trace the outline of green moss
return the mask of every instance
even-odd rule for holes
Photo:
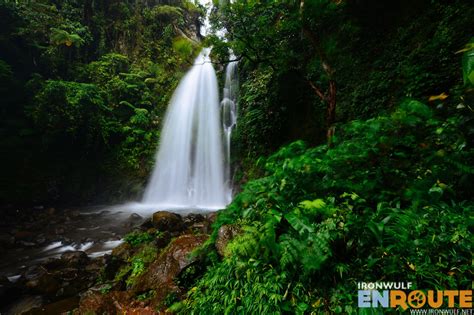
[[[127,287],[132,287],[137,279],[145,272],[148,265],[155,260],[158,254],[157,249],[152,245],[146,244],[141,246],[138,252],[128,259],[127,264],[120,269],[116,275],[114,281],[119,282],[124,281]]]
[[[145,243],[149,243],[151,242],[162,235],[162,232],[158,231],[147,231],[143,232],[139,231],[134,231],[130,233],[126,235],[125,234],[124,241],[126,242],[133,246],[138,246]]]
[[[152,299],[156,296],[156,291],[154,290],[150,290],[137,296],[137,300],[140,301],[146,301]]]

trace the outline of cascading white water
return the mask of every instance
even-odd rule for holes
[[[228,198],[231,199],[232,189],[232,179],[230,166],[231,146],[231,137],[232,131],[236,125],[237,121],[237,102],[239,81],[238,80],[238,61],[232,61],[227,65],[225,73],[225,82],[223,92],[223,98],[221,102],[222,120],[224,135],[224,145],[226,153],[225,176],[225,181],[229,194]],[[231,59],[235,59],[235,55],[231,54]]]
[[[228,187],[225,183],[223,149],[221,137],[222,133],[220,120],[218,86],[215,71],[209,59],[210,49],[206,48],[199,55],[191,69],[182,80],[173,95],[165,119],[161,135],[161,139],[156,158],[155,168],[147,187],[143,199],[143,203],[155,205],[163,209],[188,208],[221,209],[225,207],[230,201]]]

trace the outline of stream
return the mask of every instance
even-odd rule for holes
[[[26,210],[14,209],[1,210],[6,218],[0,222],[0,252],[2,256],[0,263],[0,277],[7,277],[12,283],[24,272],[29,268],[53,258],[58,258],[66,251],[85,251],[89,257],[94,258],[110,253],[112,249],[120,244],[124,235],[132,229],[145,221],[145,216],[125,210],[125,207],[112,207],[97,206],[88,208],[70,209],[61,209],[38,207]]]

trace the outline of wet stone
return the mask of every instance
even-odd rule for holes
[[[123,242],[123,243],[116,247],[112,250],[112,256],[116,257],[124,261],[125,261],[131,257],[134,254],[135,250],[129,243],[125,242]]]
[[[211,212],[206,215],[206,220],[212,225],[217,219],[217,218],[219,211],[215,211],[217,212]]]
[[[153,242],[156,248],[163,248],[167,246],[171,240],[172,237],[170,233],[166,231],[164,232],[162,232]]]
[[[39,307],[43,304],[43,298],[40,296],[26,296],[16,301],[10,305],[7,309],[6,313],[9,314],[24,314],[29,312]]]
[[[203,215],[199,214],[190,214],[186,216],[185,216],[183,220],[183,221],[187,226],[191,226],[197,223],[199,223],[205,221],[206,219]]]
[[[69,251],[71,252],[66,252],[61,255],[61,260],[69,266],[78,266],[85,265],[89,260],[89,258],[85,252],[81,251]]]
[[[152,225],[160,231],[164,231],[175,232],[182,231],[184,227],[183,221],[180,215],[166,211],[157,211],[152,216]]]
[[[121,309],[125,305],[130,304],[131,297],[129,292],[119,292],[115,291],[104,294],[95,291],[89,290],[83,296],[80,301],[78,309],[74,311],[74,314],[82,315],[83,314],[122,314]]]
[[[199,235],[187,234],[174,239],[164,252],[152,263],[144,274],[142,274],[132,289],[132,291],[136,293],[143,292],[150,290],[156,290],[158,299],[163,298],[169,293],[178,290],[177,286],[174,282],[174,279],[188,266],[195,262],[197,258],[190,255],[193,251],[204,243],[207,239],[209,235]]]
[[[140,225],[140,229],[144,230],[148,230],[149,228],[153,228],[153,226],[152,219],[148,219],[146,220]]]

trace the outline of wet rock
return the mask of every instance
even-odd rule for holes
[[[51,274],[45,271],[36,277],[26,282],[26,287],[33,292],[45,295],[55,296],[57,292],[61,287],[61,283]]]
[[[77,308],[79,304],[79,297],[72,297],[64,299],[51,303],[47,304],[43,306],[34,308],[26,314],[65,314],[69,311],[71,311]]]
[[[141,215],[140,217],[140,215],[136,213],[132,213],[129,218],[129,220],[134,220],[134,221],[138,220],[142,220],[143,219]]]
[[[153,214],[152,219],[152,225],[160,231],[178,232],[183,230],[184,226],[181,216],[180,215],[165,211],[158,211]]]
[[[157,236],[153,242],[156,248],[164,248],[169,244],[171,240],[171,236],[170,232],[166,231],[164,231]]]
[[[102,258],[103,260],[103,267],[101,272],[101,276],[106,280],[112,280],[114,279],[116,274],[119,270],[124,264],[124,261],[117,257],[112,255],[106,255]]]
[[[124,306],[121,310],[122,313],[123,311],[123,314],[136,315],[146,315],[165,314],[169,314],[171,313],[158,312],[154,311],[154,309],[152,307],[148,306],[142,306],[144,307],[138,306],[139,307]]]
[[[121,314],[134,315],[169,314],[162,312],[156,312],[154,307],[146,306],[149,302],[140,301],[134,300],[132,296],[125,291],[118,291],[114,290],[104,294],[103,288],[95,287],[92,288],[82,296],[79,309],[75,310],[73,314]]]
[[[33,310],[39,308],[43,303],[43,298],[40,296],[26,296],[16,301],[7,308],[6,314],[25,314],[29,313]]]
[[[140,225],[140,229],[144,230],[148,230],[149,228],[153,228],[153,226],[152,219],[148,219],[146,220]]]
[[[121,260],[125,261],[131,257],[135,252],[135,248],[132,247],[129,243],[125,242],[123,242],[118,246],[113,249],[111,255],[118,258]]]
[[[84,269],[88,272],[95,274],[99,274],[104,265],[105,261],[103,258],[104,257],[97,257],[97,258],[90,260],[90,262],[86,265]]]
[[[54,299],[74,296],[87,289],[93,285],[100,272],[102,265],[99,259],[90,260],[86,253],[81,251],[65,252],[60,259],[51,259],[40,266],[31,268],[25,273],[26,282],[25,287],[29,292],[42,295]]]
[[[218,233],[218,234],[215,245],[217,251],[221,256],[225,256],[227,244],[235,237],[240,233],[240,229],[237,226],[233,225],[224,225],[219,228]]]
[[[142,222],[143,218],[139,215],[135,213],[131,214],[124,224],[125,227],[133,227],[137,225]]]
[[[201,214],[190,214],[184,218],[184,222],[190,232],[194,233],[199,234],[209,234],[211,231],[210,223],[207,221],[206,217]]]
[[[126,314],[122,312],[122,311],[126,305],[130,304],[131,298],[130,293],[123,291],[114,291],[104,294],[90,290],[86,292],[80,301],[78,309],[74,311],[74,314],[80,315],[85,314]]]
[[[212,230],[209,222],[205,221],[201,222],[200,222],[193,224],[190,228],[190,229],[193,233],[206,234],[210,234]]]
[[[51,207],[46,210],[49,216],[50,215],[54,215],[56,211],[56,209],[52,207]]]
[[[199,223],[204,221],[207,219],[201,214],[190,214],[186,216],[185,216],[183,220],[184,224],[188,225],[186,226],[191,226],[197,223]]]
[[[173,280],[180,274],[180,272],[191,264],[198,258],[190,256],[191,252],[203,244],[207,239],[209,235],[199,235],[187,234],[174,239],[164,252],[150,265],[145,273],[140,276],[132,290],[135,293],[139,293],[155,289],[157,300],[164,299],[168,293],[175,292],[179,290]]]
[[[89,259],[89,258],[85,252],[81,251],[68,251],[70,252],[66,252],[61,255],[61,260],[68,266],[82,266],[88,263]]]
[[[211,212],[206,215],[206,220],[212,225],[217,219],[217,218],[219,211],[215,211],[217,212]]]

